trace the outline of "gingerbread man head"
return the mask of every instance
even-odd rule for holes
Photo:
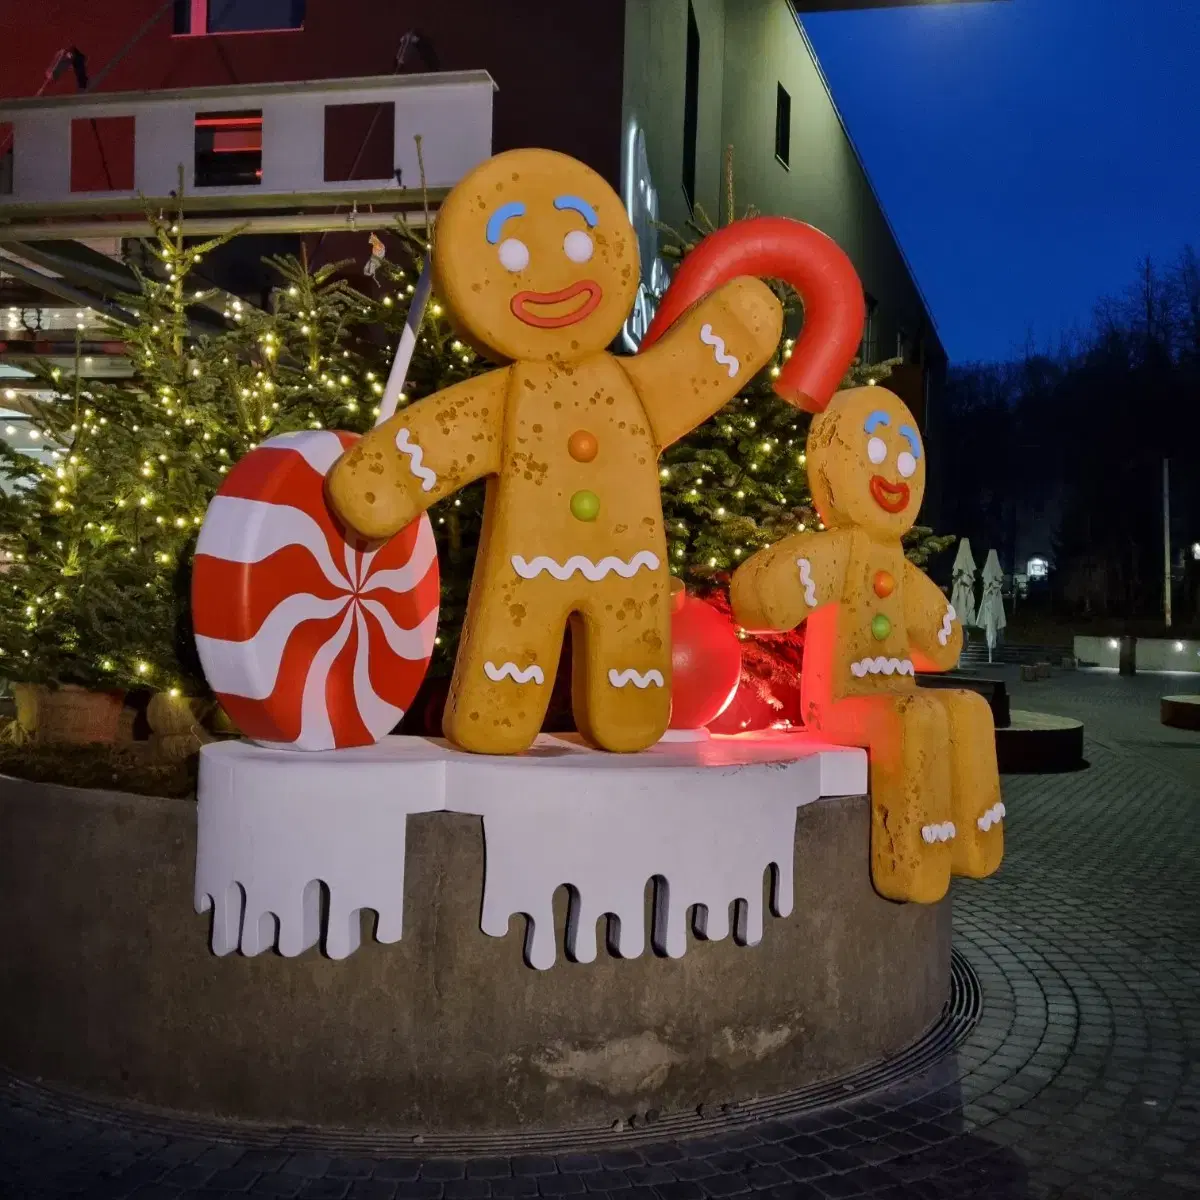
[[[924,451],[914,416],[895,394],[881,387],[870,386],[838,392],[827,407],[814,417],[807,441],[807,462],[810,488],[816,508],[829,529],[857,526],[880,540],[897,540],[913,527],[923,499],[926,472]]]
[[[637,240],[620,198],[596,171],[567,156],[546,150],[528,149],[505,152],[484,163],[457,185],[439,212],[434,260],[437,289],[456,319],[462,336],[492,360],[579,359],[604,350],[617,336],[633,304],[639,283],[639,258]]]

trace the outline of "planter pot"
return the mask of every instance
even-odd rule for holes
[[[24,683],[13,683],[11,689],[16,709],[17,727],[21,734],[28,738],[36,734],[38,722],[39,696],[45,689],[39,685]]]
[[[152,746],[157,757],[167,761],[179,761],[198,753],[201,746],[213,740],[202,725],[212,706],[210,701],[201,698],[170,695],[166,693],[156,693],[150,700],[147,707],[147,718],[151,732]]]
[[[123,691],[91,691],[75,685],[64,685],[57,688],[40,689],[37,700],[37,734],[39,741],[54,744],[110,744],[117,740],[124,698]]]

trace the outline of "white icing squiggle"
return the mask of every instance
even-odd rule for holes
[[[706,323],[701,328],[699,336],[701,341],[707,345],[713,347],[715,360],[719,364],[727,367],[730,379],[736,377],[740,368],[739,360],[734,356],[726,352],[724,340],[713,332],[711,324]]]
[[[1006,814],[1006,809],[1003,802],[998,802],[982,814],[977,821],[977,825],[981,831],[988,832],[993,825],[999,824]]]
[[[914,667],[912,661],[880,656],[875,658],[865,658],[857,662],[851,663],[850,668],[853,674],[858,678],[862,678],[869,674],[900,675],[914,675]]]
[[[949,841],[956,835],[956,828],[952,822],[939,823],[922,827],[922,838],[928,844]]]
[[[804,588],[804,598],[807,605],[813,608],[817,606],[816,586],[811,576],[812,565],[810,560],[802,557],[797,560],[801,583]]]
[[[500,682],[507,678],[512,678],[517,684],[524,684],[532,681],[539,685],[544,684],[544,674],[540,666],[535,664],[523,669],[519,668],[511,661],[501,664],[498,668],[493,662],[489,661],[484,664],[485,673],[492,682]]]
[[[947,646],[950,635],[952,623],[957,617],[956,611],[952,605],[948,605],[943,618],[942,626],[937,636],[941,646]]]
[[[424,491],[431,491],[437,484],[437,476],[430,468],[423,466],[423,452],[420,446],[413,444],[410,440],[410,434],[407,428],[401,428],[398,432],[395,440],[397,448],[410,459],[410,469],[413,475],[420,480]]]
[[[511,561],[514,569],[521,578],[532,579],[546,571],[559,581],[566,581],[578,570],[591,582],[597,582],[613,571],[623,578],[631,578],[643,567],[656,571],[660,565],[658,557],[651,551],[641,551],[626,561],[613,556],[606,557],[597,563],[581,555],[572,556],[563,564],[547,556],[537,556],[531,562],[520,556],[512,556]]]
[[[619,688],[625,687],[631,682],[638,688],[643,690],[652,685],[660,688],[665,686],[665,682],[661,673],[656,669],[651,669],[643,674],[631,668],[623,671],[610,669],[608,673],[609,682],[613,686]]]

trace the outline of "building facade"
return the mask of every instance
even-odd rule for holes
[[[680,229],[703,213],[716,223],[729,218],[725,163],[731,146],[734,204],[806,220],[830,234],[851,256],[863,281],[869,315],[862,348],[865,359],[903,358],[890,380],[933,437],[945,359],[934,322],[839,115],[792,0],[596,0],[582,6],[554,0],[451,0],[436,6],[409,0],[149,0],[111,0],[105,5],[63,5],[46,22],[13,21],[0,31],[0,97],[43,97],[34,104],[65,103],[70,96],[119,100],[118,93],[185,96],[190,89],[220,87],[220,103],[199,98],[178,137],[159,136],[152,153],[185,164],[197,204],[218,181],[228,194],[223,208],[208,196],[207,211],[240,212],[239,195],[249,204],[264,167],[263,85],[307,81],[371,83],[382,76],[485,71],[496,84],[490,117],[492,150],[540,144],[582,158],[623,191],[642,241],[645,284],[641,310],[626,329],[626,345],[633,348],[667,276],[656,251],[657,222]],[[380,136],[379,122],[346,109],[324,123],[326,179],[335,160],[341,191],[328,195],[294,192],[289,212],[345,206],[355,200],[354,186],[413,188],[413,169],[391,180],[411,134],[423,132],[430,154],[430,129],[452,138],[430,110],[395,104],[394,137]],[[133,188],[135,117],[122,124],[109,105],[105,121],[73,122],[62,202],[32,213],[86,212],[118,184]],[[29,219],[6,210],[4,190],[13,188],[13,155],[24,151],[5,134],[4,100],[0,98],[0,252],[5,249],[4,223]],[[325,253],[338,257],[362,249],[363,237],[326,236]],[[798,4],[801,9],[875,7],[871,0]],[[227,261],[231,288],[238,271],[236,252]]]

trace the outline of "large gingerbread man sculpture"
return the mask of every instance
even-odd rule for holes
[[[898,397],[881,387],[866,387],[841,392],[814,418],[806,444],[810,490],[827,531],[797,533],[754,555],[734,575],[730,593],[735,616],[747,629],[780,631],[808,623],[801,683],[806,725],[824,741],[869,749],[871,808],[871,871],[876,891],[890,899],[933,903],[945,896],[951,875],[984,878],[996,870],[1003,856],[1003,820],[992,714],[984,698],[967,691],[918,689],[914,671],[943,671],[955,666],[962,648],[962,624],[938,587],[905,558],[901,539],[913,526],[925,489],[925,453],[913,416]]]
[[[592,744],[611,751],[638,751],[656,743],[669,725],[671,673],[669,576],[657,461],[660,452],[720,409],[770,360],[780,341],[783,310],[770,289],[756,278],[736,277],[693,306],[646,354],[619,358],[607,352],[631,309],[639,283],[639,247],[620,198],[596,172],[566,156],[542,150],[519,150],[491,158],[455,187],[438,216],[434,257],[435,285],[462,335],[500,367],[419,401],[364,437],[333,466],[326,495],[342,521],[366,539],[385,539],[473,480],[488,479],[484,527],[443,729],[463,749],[499,755],[529,748],[542,726],[568,621],[573,637],[573,705],[577,728]]]

